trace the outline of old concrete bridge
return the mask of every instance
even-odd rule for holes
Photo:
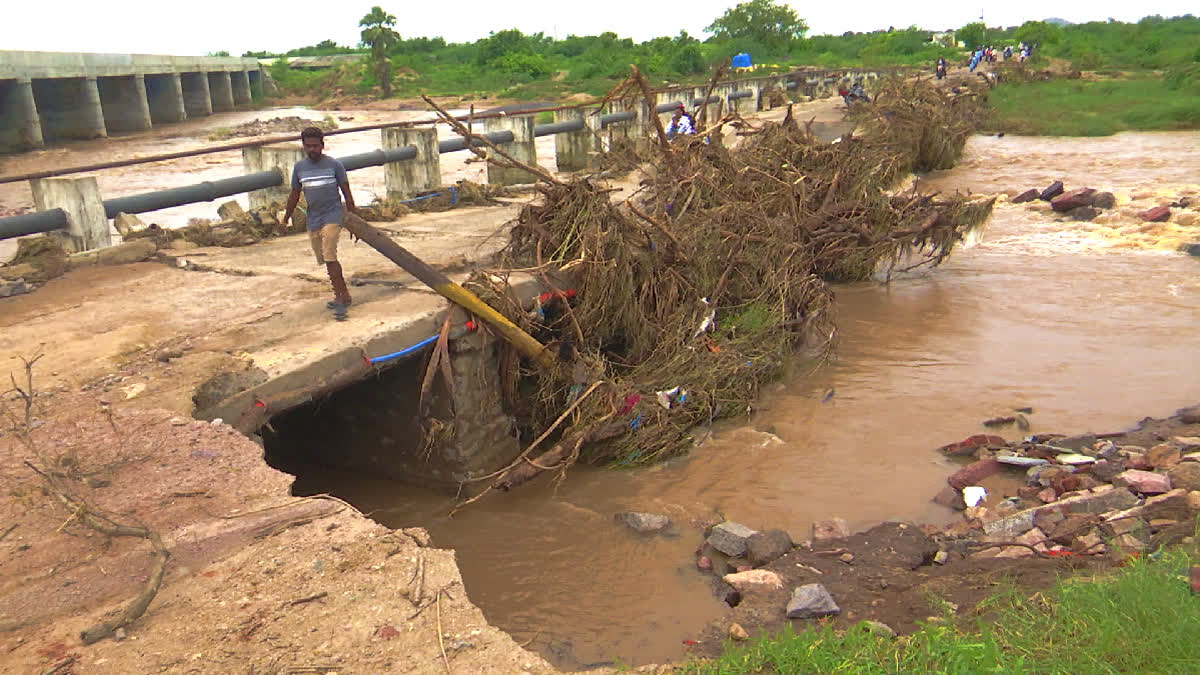
[[[261,92],[263,81],[259,63],[251,58],[47,52],[0,50],[0,152],[18,152],[63,139],[86,139],[104,137],[113,132],[146,130],[155,125],[231,110],[248,103]]]

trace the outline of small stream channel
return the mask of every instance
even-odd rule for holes
[[[954,515],[929,502],[954,467],[932,449],[982,430],[980,420],[1029,405],[1034,433],[1125,430],[1145,415],[1160,417],[1200,401],[1200,260],[1173,251],[1182,241],[1200,241],[1200,226],[1148,225],[1118,211],[1132,198],[1200,196],[1200,133],[1126,134],[1104,139],[974,138],[960,167],[921,179],[922,190],[994,192],[1044,186],[1053,180],[1114,191],[1121,203],[1102,223],[1063,222],[1039,206],[999,204],[981,243],[958,251],[938,269],[886,285],[865,282],[837,288],[839,347],[836,359],[816,372],[795,373],[765,396],[754,416],[720,428],[687,458],[628,472],[576,467],[558,487],[543,480],[506,494],[491,495],[449,519],[450,495],[322,468],[297,469],[296,494],[331,491],[388,526],[424,526],[438,545],[456,550],[468,593],[492,623],[565,669],[608,663],[642,664],[683,658],[685,641],[725,609],[693,562],[704,524],[717,513],[756,528],[785,528],[797,541],[809,537],[812,520],[839,516],[859,529],[885,519],[942,522]],[[672,537],[640,538],[614,523],[613,513],[629,510],[668,513],[676,523]]]

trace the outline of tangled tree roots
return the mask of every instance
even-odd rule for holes
[[[732,152],[697,135],[656,149],[637,195],[618,204],[606,190],[585,179],[538,186],[545,199],[522,209],[502,262],[511,268],[534,269],[555,293],[535,319],[509,301],[493,275],[476,275],[472,286],[496,308],[558,350],[563,366],[556,375],[528,374],[523,388],[510,381],[509,394],[524,390],[525,399],[510,403],[527,414],[534,433],[558,424],[561,412],[574,406],[571,425],[541,459],[526,460],[493,485],[505,489],[546,468],[564,468],[579,459],[600,464],[630,465],[658,460],[686,450],[690,429],[720,417],[747,414],[763,384],[780,375],[789,362],[819,361],[830,350],[835,334],[829,281],[861,280],[902,259],[907,267],[938,264],[967,232],[988,218],[993,202],[886,192],[912,170],[952,166],[977,119],[977,106],[970,99],[950,97],[927,83],[894,83],[885,86],[875,107],[859,121],[865,132],[825,146],[792,118],[756,129]]]

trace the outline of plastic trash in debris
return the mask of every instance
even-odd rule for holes
[[[1032,457],[1011,455],[1009,456],[997,456],[996,459],[1000,463],[1017,466],[1033,466],[1049,464],[1048,460]]]
[[[712,308],[708,313],[693,336],[694,338],[711,329],[714,324],[716,308]],[[706,306],[709,306],[709,301],[707,297],[704,297],[699,300]]]
[[[687,396],[687,392],[678,386],[671,389],[656,391],[657,402],[668,411],[675,405],[682,405],[686,400]]]
[[[1075,466],[1094,463],[1098,458],[1076,453],[1071,453],[1069,454],[1059,454],[1056,458],[1059,463]]]
[[[969,507],[974,507],[986,499],[987,495],[985,488],[978,486],[969,486],[962,489],[964,503]]]

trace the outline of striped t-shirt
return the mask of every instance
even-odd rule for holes
[[[339,185],[348,182],[347,174],[342,162],[324,154],[319,161],[315,162],[306,157],[295,164],[290,182],[293,189],[302,189],[307,203],[306,217],[308,230],[316,230],[326,224],[343,224],[343,208]]]

